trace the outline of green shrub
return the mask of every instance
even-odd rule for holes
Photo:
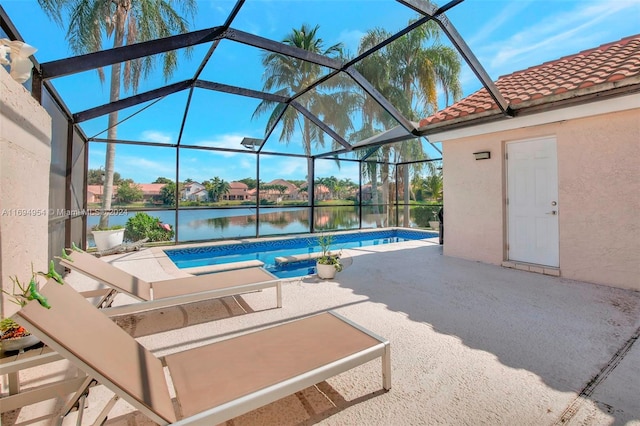
[[[137,212],[134,216],[129,218],[126,224],[125,233],[125,239],[132,241],[138,241],[147,238],[151,242],[173,240],[174,232],[169,225],[161,223],[159,218],[151,216],[143,212]]]
[[[413,214],[413,219],[417,226],[422,227],[427,227],[430,221],[438,220],[437,213],[441,207],[440,205],[435,205],[431,206],[425,206],[415,207],[412,212]]]

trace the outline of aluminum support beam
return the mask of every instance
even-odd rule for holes
[[[204,57],[193,78],[195,80],[197,80],[219,44],[220,39],[214,41],[208,51]],[[238,0],[234,6],[227,19],[223,25],[224,30],[228,29],[244,4],[245,0]]]
[[[82,122],[117,111],[137,105],[145,102],[163,97],[189,88],[192,84],[191,79],[173,84],[157,89],[149,91],[96,107],[73,114],[74,123],[78,123]]]
[[[218,83],[201,80],[197,80],[195,83],[195,87],[216,91],[238,95],[281,103],[287,103],[290,98],[283,96],[266,92],[259,91]]]
[[[419,13],[424,16],[430,17],[435,20],[467,63],[489,93],[503,113],[509,116],[513,116],[513,112],[510,108],[508,103],[501,94],[490,77],[457,30],[444,14],[445,12],[463,1],[464,0],[455,0],[451,1],[441,8],[436,9],[435,5],[417,0],[396,0],[399,2]]]
[[[295,101],[289,104],[296,109],[337,142],[343,146],[348,150],[351,150],[351,145],[346,141],[332,129],[329,127],[315,115],[299,103]]]
[[[362,60],[379,50],[383,48],[394,41],[433,18],[429,16],[422,18],[400,31],[364,52],[359,55],[345,64],[345,67],[349,67]]]
[[[415,134],[416,129],[409,119],[406,118],[383,96],[372,86],[370,82],[361,75],[354,67],[350,67],[346,71],[360,86],[367,93],[407,131]]]
[[[341,154],[345,154],[352,151],[351,149],[338,149],[338,150],[312,156],[312,158],[316,159],[320,159],[332,157],[336,157]],[[346,160],[344,159],[339,159],[342,160]]]
[[[192,46],[213,41],[223,36],[224,26],[211,28],[130,45],[49,62],[40,65],[42,77],[45,80],[83,72],[118,63]]]
[[[273,124],[268,130],[265,134],[262,145],[257,149],[258,153],[260,153],[265,145],[266,141],[268,140],[280,121],[286,110],[289,106],[287,105],[282,105],[282,107],[277,117],[273,122]]]
[[[224,28],[229,28],[239,12],[245,2],[245,0],[238,0],[231,11],[226,20],[224,24]]]
[[[342,66],[342,62],[310,51],[271,40],[238,30],[231,28],[225,32],[224,37],[229,40],[256,47],[272,52],[292,57],[333,69],[340,69]]]
[[[510,116],[514,115],[507,100],[503,97],[494,83],[469,47],[453,25],[445,15],[436,20],[459,52],[494,100],[500,109],[505,115]]]

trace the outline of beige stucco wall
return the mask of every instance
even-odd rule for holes
[[[562,275],[570,278],[640,290],[640,109],[630,111],[607,114],[600,117],[572,121],[558,128],[559,196],[561,201],[560,232],[560,258]]]
[[[503,206],[502,143],[493,134],[476,138],[469,138],[443,143],[443,189],[445,254],[462,258],[497,264],[501,263],[503,255]],[[491,158],[484,160],[474,160],[473,152],[491,151]]]
[[[3,67],[0,67],[0,277],[3,288],[10,291],[13,286],[9,276],[17,276],[28,283],[31,275],[31,267],[32,261],[35,270],[47,270],[48,252],[48,215],[51,121],[49,116],[41,106],[34,100],[26,89],[11,78]],[[2,316],[9,316],[18,309],[17,305],[10,303],[2,295]]]
[[[640,289],[640,108],[571,120],[451,140],[443,142],[445,225],[444,254],[498,265],[507,259],[504,247],[506,230],[505,181],[505,144],[510,141],[549,136],[556,136],[558,156],[560,271],[562,277],[625,288]],[[492,159],[475,161],[473,152],[491,150]]]

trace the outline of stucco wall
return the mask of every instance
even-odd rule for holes
[[[50,117],[40,105],[34,100],[26,89],[11,78],[3,67],[0,67],[0,277],[3,288],[10,291],[13,287],[9,276],[17,276],[22,280],[29,282],[32,262],[35,270],[46,270],[48,258],[48,217],[51,122]],[[8,316],[18,309],[17,305],[9,303],[3,295],[1,315]]]
[[[476,138],[469,138],[443,143],[443,193],[445,238],[444,253],[447,255],[497,264],[501,263],[503,256],[503,202],[502,145],[499,139],[491,135],[486,135]],[[491,158],[484,160],[474,160],[473,152],[491,151]]]
[[[569,278],[640,290],[640,110],[607,114],[596,118],[573,120],[558,128],[559,193],[560,205],[560,258],[562,275]]]
[[[636,109],[524,128],[451,140],[443,142],[445,225],[444,254],[498,265],[507,260],[504,248],[506,227],[504,152],[506,142],[546,136],[556,136],[558,149],[560,272],[563,277],[625,288],[640,290],[640,207],[640,110]],[[491,150],[492,159],[475,161],[473,152]]]

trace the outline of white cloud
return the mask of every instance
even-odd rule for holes
[[[340,32],[338,37],[338,41],[343,43],[345,49],[351,53],[355,55],[357,53],[359,45],[361,39],[366,33],[362,31],[358,30],[344,30]]]
[[[245,158],[243,158],[237,163],[238,167],[237,168],[241,170],[255,171],[256,167],[255,162],[249,160]]]
[[[164,132],[153,130],[146,130],[141,133],[141,140],[148,142],[164,143],[168,144],[175,143],[173,137],[169,134]]]
[[[232,159],[227,158],[222,152],[205,150],[186,150],[181,154],[180,161],[180,181],[189,178],[199,182],[210,179],[217,176],[229,182],[247,177],[255,176],[256,169],[255,160],[253,154],[241,154],[237,155]]]
[[[357,182],[359,174],[359,166],[357,162],[346,161],[340,162],[340,168],[334,160],[323,159],[315,161],[315,170],[316,176],[324,177],[325,176],[334,176],[340,179],[350,178],[352,181]]]
[[[211,139],[202,140],[196,142],[196,145],[201,146],[221,148],[234,149],[243,149],[241,142],[243,139],[245,137],[237,134],[224,134],[220,135],[216,135]],[[238,153],[231,152],[219,151],[218,154],[224,157],[233,157]]]
[[[174,180],[175,172],[175,163],[154,161],[148,158],[143,158],[116,154],[116,169],[123,178],[130,178],[139,183],[150,183],[158,177],[167,177]]]
[[[106,156],[105,145],[91,144],[89,151],[89,169],[96,169],[104,165]],[[104,149],[100,149],[101,146]]]
[[[305,159],[270,156],[269,155],[261,157],[260,173],[260,179],[266,182],[279,178],[288,179],[304,179],[307,174],[307,163]]]
[[[478,45],[485,40],[490,39],[492,35],[496,30],[512,20],[517,19],[517,15],[530,4],[532,3],[532,0],[520,0],[518,1],[513,1],[507,2],[505,7],[503,7],[499,13],[491,20],[486,22],[483,26],[478,29],[474,35],[470,37],[467,41],[469,45]]]
[[[284,160],[279,162],[279,166],[277,170],[276,174],[279,174],[282,178],[289,177],[299,178],[301,176],[306,176],[307,172],[306,161],[292,161]]]
[[[491,59],[480,61],[487,65],[492,75],[502,75],[566,55],[578,52],[586,48],[597,46],[603,38],[607,41],[605,34],[609,29],[602,25],[606,21],[615,21],[613,15],[624,15],[635,14],[640,0],[635,0],[612,2],[608,0],[578,3],[575,9],[545,17],[545,19],[521,30],[507,39],[483,46],[484,56]],[[517,10],[512,9],[505,12],[510,19]]]

